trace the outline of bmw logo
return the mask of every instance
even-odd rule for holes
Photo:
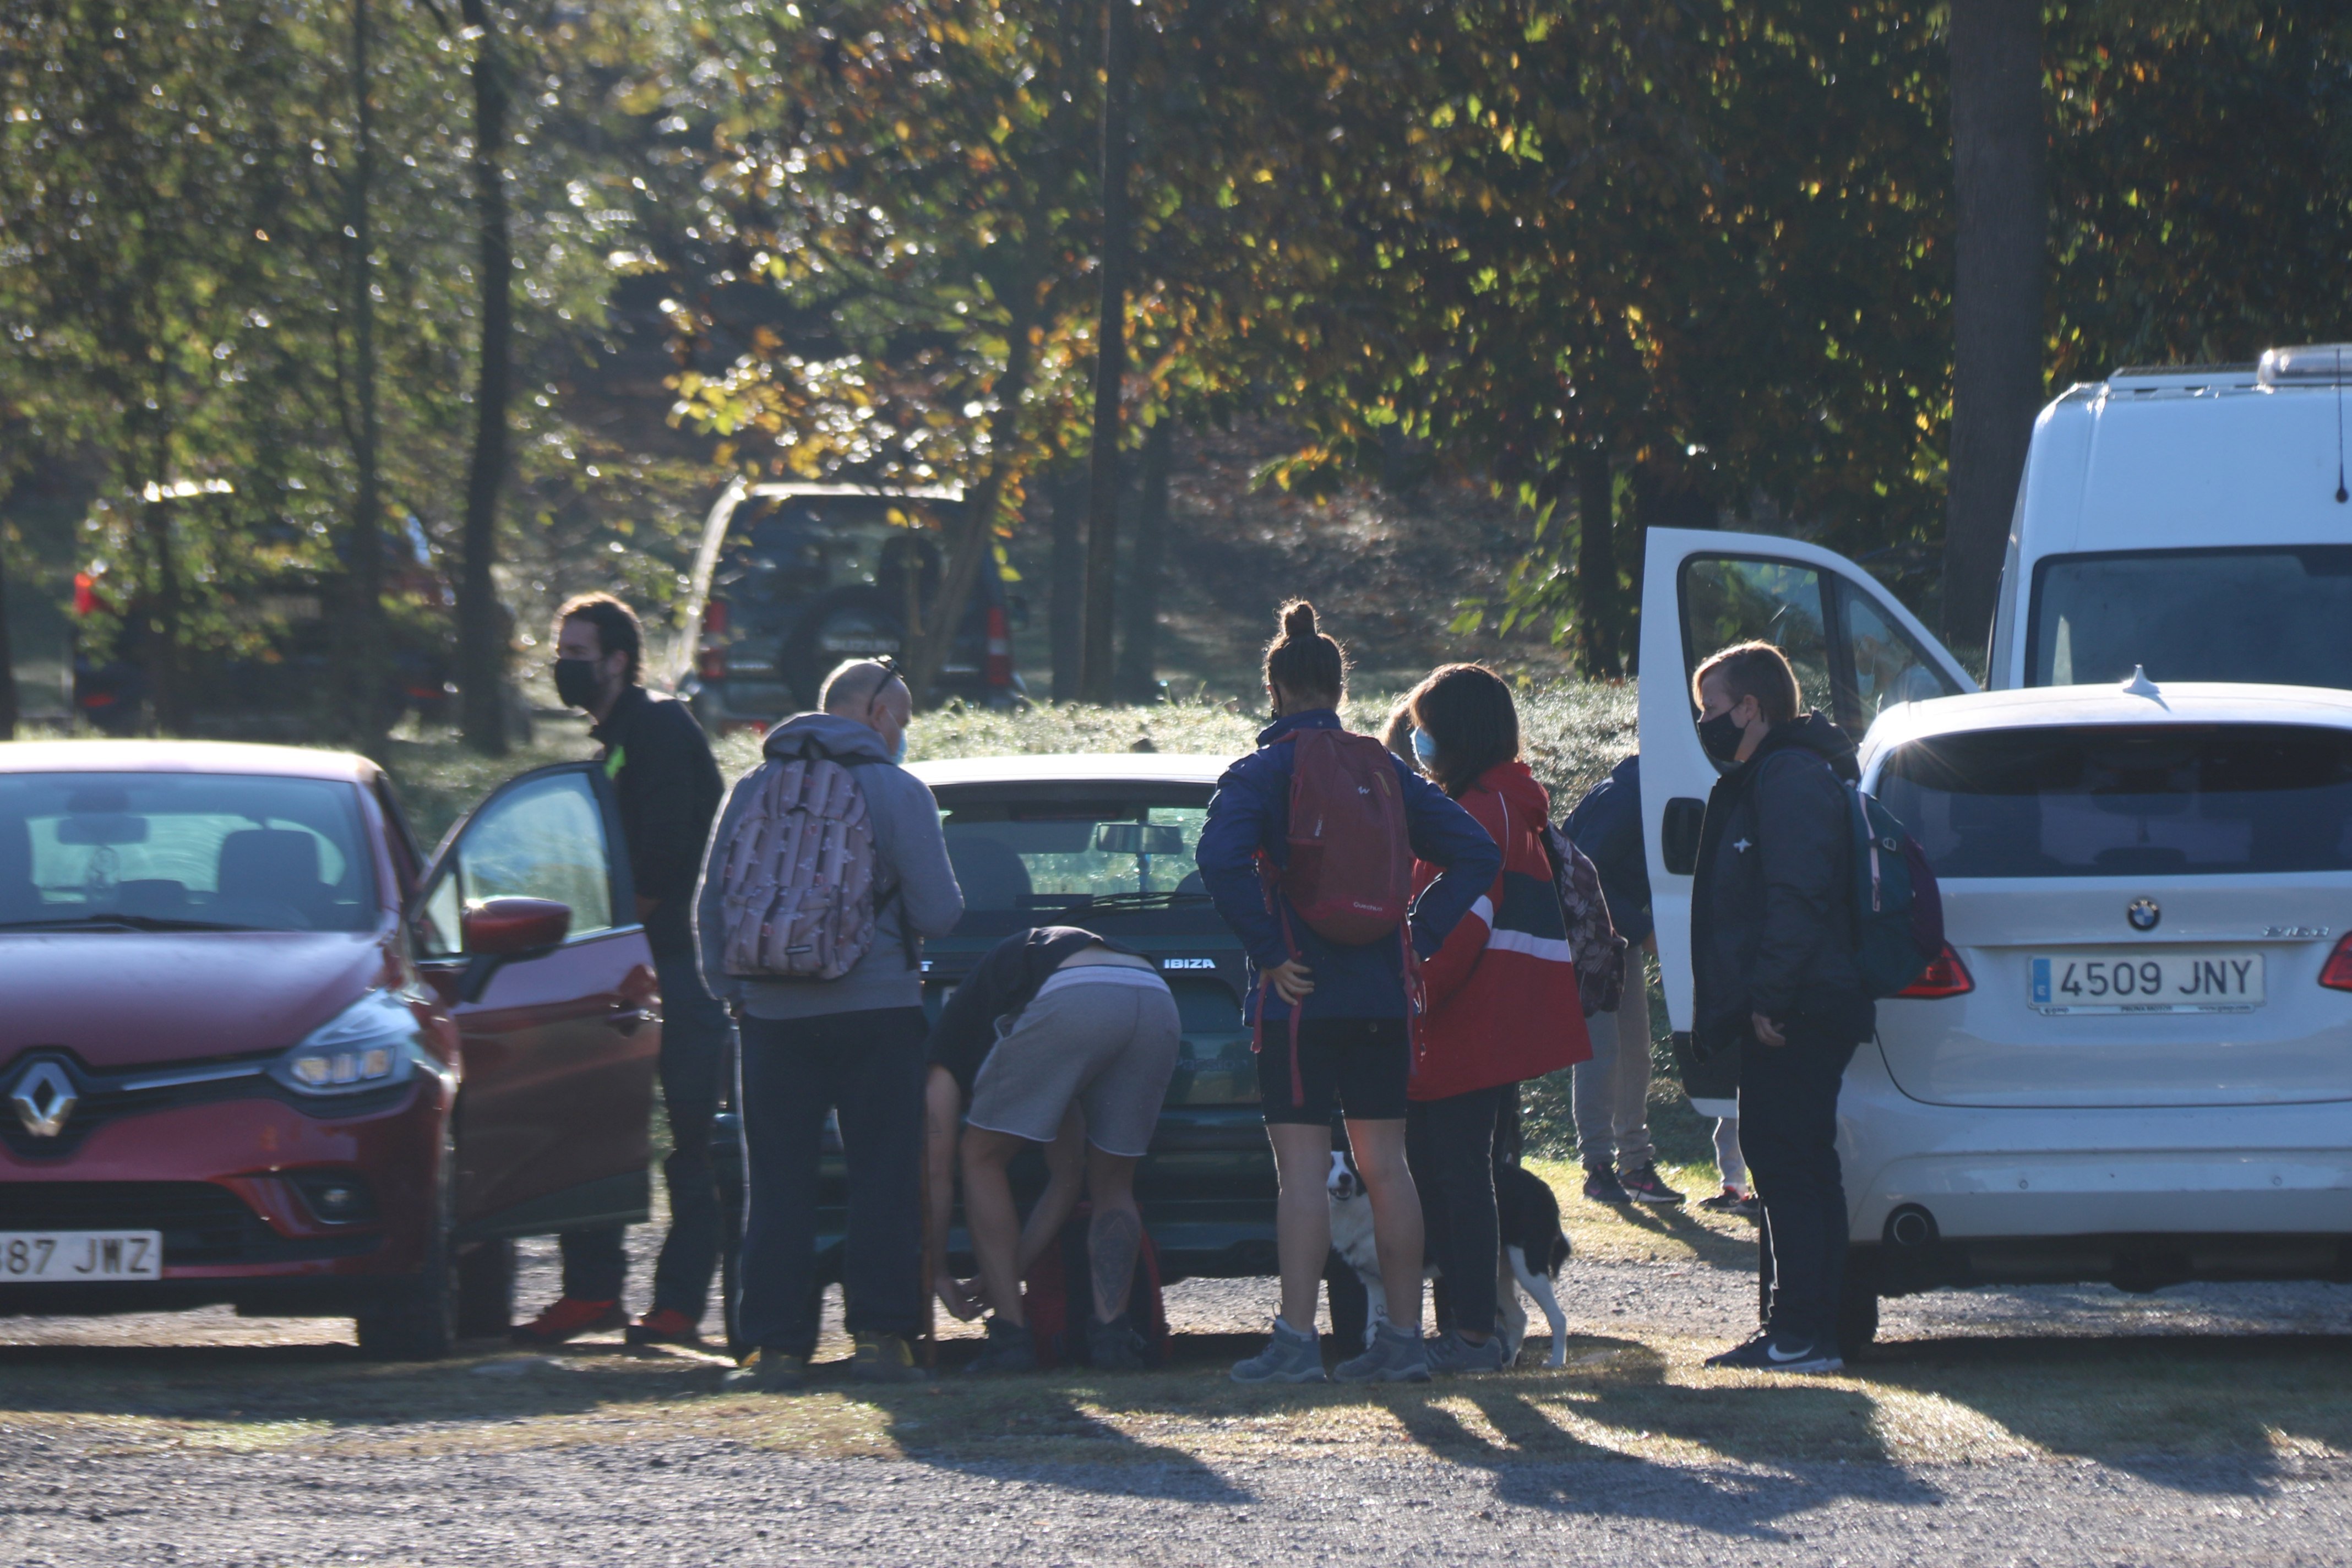
[[[2126,908],[2126,920],[2133,929],[2142,931],[2153,931],[2161,920],[2161,908],[2154,899],[2143,897],[2132,901]]]

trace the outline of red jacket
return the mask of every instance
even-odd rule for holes
[[[1512,762],[1492,768],[1458,799],[1504,850],[1504,870],[1423,968],[1429,1009],[1419,1028],[1420,1053],[1409,1094],[1413,1101],[1433,1100],[1531,1079],[1591,1058],[1563,918],[1539,832],[1549,814],[1549,795],[1523,763]],[[1434,878],[1437,867],[1416,864],[1416,886]]]

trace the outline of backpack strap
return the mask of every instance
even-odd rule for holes
[[[919,975],[922,970],[921,940],[913,931],[904,910],[903,883],[896,879],[893,866],[894,879],[888,890],[876,900],[876,916],[877,922],[893,903],[900,905],[900,942],[908,965]],[[838,759],[824,752],[826,758],[853,772],[859,768],[881,763],[883,760],[873,758]]]

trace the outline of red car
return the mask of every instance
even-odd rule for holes
[[[648,1110],[659,1045],[658,999],[608,779],[591,763],[539,769],[500,785],[424,862],[381,772],[364,758],[288,748],[184,742],[94,742],[0,746],[0,1314],[81,1314],[232,1304],[243,1314],[352,1317],[363,1352],[403,1358],[439,1354],[460,1335],[504,1332],[511,1308],[513,1237],[647,1216]]]

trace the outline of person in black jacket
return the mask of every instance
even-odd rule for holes
[[[980,1373],[1034,1370],[1038,1363],[1020,1290],[1028,1264],[1058,1235],[1083,1187],[1092,1201],[1087,1239],[1095,1315],[1087,1326],[1089,1361],[1097,1369],[1134,1369],[1146,1365],[1146,1346],[1127,1311],[1143,1232],[1133,1192],[1133,1173],[1150,1142],[1179,1051],[1180,1022],[1172,995],[1150,960],[1094,932],[1075,927],[1045,927],[1013,932],[996,943],[949,999],[929,1036],[926,1171],[929,1277],[941,1299],[959,1318],[976,1316],[981,1304],[946,1268],[945,1241],[951,1218],[957,1156],[961,1155],[967,1225],[990,1317],[987,1346],[968,1370]],[[1031,1144],[1047,1145],[1048,1184],[1024,1226],[1018,1217],[1006,1169],[1013,1158]]]
[[[1703,1056],[1739,1047],[1739,1136],[1763,1209],[1759,1228],[1765,1326],[1753,1340],[1709,1360],[1708,1365],[1801,1373],[1842,1368],[1836,1331],[1849,1219],[1834,1140],[1841,1076],[1859,1043],[1874,1029],[1874,1006],[1860,980],[1851,897],[1851,801],[1844,783],[1855,777],[1853,742],[1820,714],[1799,712],[1800,691],[1785,656],[1769,643],[1727,647],[1703,663],[1694,679],[1702,744],[1724,773],[1707,800],[1693,889],[1694,1047]]]
[[[513,1331],[518,1342],[544,1345],[625,1325],[628,1342],[697,1344],[721,1243],[720,1206],[709,1152],[730,1027],[726,1011],[701,982],[690,917],[706,842],[722,792],[720,775],[700,727],[684,705],[641,685],[643,638],[637,617],[617,598],[602,593],[576,595],[558,610],[554,675],[559,698],[596,721],[590,732],[615,792],[636,900],[659,983],[663,1020],[659,1074],[675,1147],[664,1163],[672,1222],[656,1267],[652,1307],[635,1324],[627,1324],[620,1299],[626,1270],[622,1226],[562,1232],[562,1296],[532,1322]]]

